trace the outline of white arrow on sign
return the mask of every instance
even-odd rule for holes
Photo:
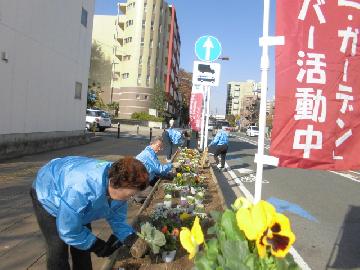
[[[213,44],[209,36],[203,46],[203,48],[206,48],[205,60],[208,61],[210,60],[210,53],[212,48],[214,48]]]

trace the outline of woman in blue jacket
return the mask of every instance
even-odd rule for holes
[[[228,144],[229,142],[228,135],[224,130],[220,129],[219,129],[209,146],[214,146],[214,158],[218,168],[220,169],[224,169],[226,156],[228,149]],[[218,158],[219,154],[221,157],[221,164],[219,164],[219,160]]]
[[[183,134],[179,131],[171,127],[163,131],[163,134],[162,134],[164,145],[165,143],[165,151],[167,162],[171,162],[172,150],[172,146],[175,145],[179,145],[183,143]]]
[[[45,238],[47,249],[47,270],[70,270],[68,248],[70,247],[73,265],[72,269],[81,270],[92,269],[90,252],[94,252],[99,257],[109,257],[122,243],[130,248],[137,238],[132,227],[127,224],[127,199],[146,188],[149,182],[147,170],[142,163],[131,157],[125,157],[113,163],[111,162],[76,156],[71,156],[52,160],[40,169],[30,191],[34,209],[40,228]],[[106,219],[112,229],[113,233],[107,242],[96,237],[91,231],[91,222],[102,218]]]

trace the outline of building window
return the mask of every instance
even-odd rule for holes
[[[144,46],[144,36],[143,38],[142,36],[140,45],[143,46]]]
[[[128,20],[126,23],[127,28],[128,27],[133,25],[133,20]]]
[[[146,24],[146,21],[144,20],[142,20],[142,28],[145,28]]]
[[[125,43],[129,43],[132,42],[132,37],[128,37],[124,39]]]
[[[139,86],[141,83],[141,74],[139,74],[138,77],[137,82]]]
[[[81,24],[85,27],[87,27],[87,20],[88,14],[87,10],[82,7],[81,18]]]
[[[148,100],[148,95],[144,95],[144,99],[147,100]]]
[[[75,94],[74,98],[77,99],[81,99],[82,87],[82,83],[78,82],[75,82]]]
[[[129,73],[123,73],[122,76],[123,79],[127,79],[129,77]]]
[[[150,75],[147,75],[146,81],[146,85],[149,86],[150,84]]]
[[[124,61],[127,61],[131,59],[131,55],[125,55],[123,58]]]
[[[153,40],[151,38],[150,43],[150,48],[153,48]]]
[[[139,100],[140,100],[140,95],[138,94],[136,94],[136,99]]]

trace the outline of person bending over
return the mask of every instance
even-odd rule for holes
[[[130,248],[137,239],[137,235],[131,226],[127,224],[127,200],[138,192],[144,190],[149,184],[148,174],[144,165],[137,160],[131,157],[122,158],[115,162],[111,162],[84,157],[74,156],[63,157],[52,160],[40,169],[30,191],[34,210],[41,232],[45,238],[47,254],[47,270],[70,270],[68,248],[71,252],[73,270],[85,270],[92,269],[91,252],[95,253],[98,257],[108,257],[120,246],[125,245]],[[93,234],[91,230],[91,222],[105,218],[111,227],[113,233],[106,242]]]

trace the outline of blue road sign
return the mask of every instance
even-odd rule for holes
[[[199,60],[207,62],[211,62],[214,61],[221,55],[222,49],[221,45],[217,38],[207,35],[201,37],[196,41],[195,46],[195,53]]]

